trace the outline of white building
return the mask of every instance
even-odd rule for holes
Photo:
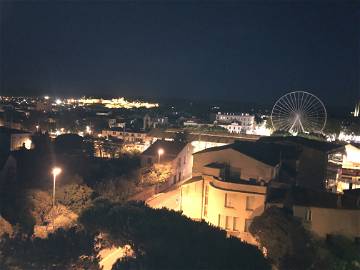
[[[216,115],[214,123],[226,129],[231,133],[244,133],[253,131],[255,126],[255,117],[256,116],[242,113],[241,114],[227,113],[220,113],[220,112],[216,114]]]
[[[147,133],[143,132],[128,131],[123,129],[124,128],[111,128],[113,129],[103,130],[102,131],[102,137],[107,137],[112,136],[110,137],[115,137],[122,140],[126,143],[136,143],[134,142],[142,143],[146,142],[148,140]]]
[[[243,125],[236,122],[233,122],[233,123],[225,125],[218,125],[228,130],[229,133],[238,133],[236,134],[243,133],[251,133],[254,129],[254,125]]]
[[[215,117],[215,122],[219,124],[220,123],[227,123],[227,124],[235,122],[241,123],[243,125],[249,126],[254,125],[255,119],[254,115],[251,115],[247,113],[236,114],[234,113],[224,113],[218,112]]]

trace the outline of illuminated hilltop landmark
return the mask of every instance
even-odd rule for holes
[[[124,108],[128,109],[135,108],[154,108],[159,106],[159,104],[157,103],[153,103],[137,101],[129,101],[127,100],[123,97],[120,98],[106,99],[89,98],[73,99],[68,99],[66,100],[68,104],[72,104],[75,103],[81,106],[84,106],[96,104],[101,104],[108,108]]]

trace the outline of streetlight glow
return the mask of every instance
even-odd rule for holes
[[[160,163],[161,154],[162,156],[164,153],[164,151],[161,147],[159,150],[158,148],[158,163]]]
[[[55,176],[59,175],[62,171],[61,168],[57,167],[54,167],[52,171],[52,174]]]

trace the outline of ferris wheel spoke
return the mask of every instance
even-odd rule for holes
[[[295,112],[297,110],[296,105],[296,101],[295,103],[296,99],[294,99],[292,94],[294,93],[290,93],[290,99],[293,105],[294,110]]]
[[[289,112],[293,111],[293,109],[289,103],[285,100],[279,100],[279,102],[277,104],[278,106],[285,109],[285,111],[289,111]]]
[[[301,93],[297,93],[297,100],[296,98],[297,102],[297,110],[299,110],[300,106],[300,101],[301,101],[300,97]]]
[[[300,110],[303,105],[303,100],[304,94],[305,93],[301,92],[301,97],[300,108]]]
[[[280,106],[280,105],[285,108],[289,111],[293,111],[293,110],[289,104],[284,102],[285,101],[280,100],[278,103],[278,106]]]
[[[277,103],[274,107],[274,109],[277,109],[289,112],[293,110],[289,107],[288,106],[288,105],[284,103],[285,104],[278,102],[280,103]]]
[[[290,106],[292,111],[295,111],[295,109],[289,97],[287,96],[289,95],[285,95],[284,97],[284,101],[286,101],[289,106]]]
[[[304,110],[305,110],[305,109],[312,101],[312,96],[308,94],[306,96],[306,100],[303,105],[301,109]]]
[[[272,111],[276,114],[289,115],[291,115],[289,114],[293,111],[290,111],[283,109],[280,108],[280,109],[277,108]]]
[[[305,98],[302,104],[301,109],[302,110],[304,110],[304,108],[309,100],[309,97],[311,96],[303,94],[305,95]]]
[[[306,111],[307,111],[311,108],[314,108],[315,105],[316,107],[317,101],[318,103],[317,99],[312,98],[308,105],[303,109]]]

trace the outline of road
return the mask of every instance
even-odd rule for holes
[[[114,264],[117,260],[122,258],[126,256],[133,256],[133,252],[130,246],[128,245],[123,246],[125,247],[118,247],[112,246],[114,247],[104,249],[99,252],[100,261],[98,266],[102,267],[102,270],[111,270]]]
[[[153,208],[163,208],[163,207],[167,208],[171,210],[179,211],[180,209],[180,188],[176,188],[178,189],[171,190],[165,193],[161,193],[157,194],[150,198],[146,201],[146,204]]]

